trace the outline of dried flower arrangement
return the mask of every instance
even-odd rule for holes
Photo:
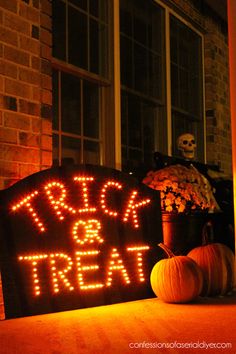
[[[192,165],[188,167],[178,164],[176,165],[169,166],[160,170],[148,172],[147,176],[143,179],[143,183],[149,186],[149,187],[160,191],[162,211],[168,212],[181,213],[206,212],[215,212],[220,210],[220,209],[214,197],[211,185],[207,179]]]

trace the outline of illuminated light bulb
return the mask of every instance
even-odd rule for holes
[[[94,181],[94,178],[92,177],[86,177],[76,176],[75,178],[74,176],[74,181],[78,182],[78,183],[82,184],[82,189],[81,187],[83,200],[84,207],[77,210],[79,213],[90,212],[96,212],[96,208],[94,207],[90,207],[89,205],[88,192],[87,183],[90,182],[90,183]]]
[[[34,287],[33,286],[35,296],[39,296],[41,293],[40,289],[41,291],[38,275],[38,260],[40,260],[48,257],[46,256],[48,255],[45,254],[41,255],[23,256],[19,256],[18,259],[20,261],[30,261],[30,262],[32,266],[32,275]],[[43,258],[39,257],[42,256]]]
[[[151,200],[149,199],[143,200],[136,203],[134,203],[135,199],[138,194],[138,192],[134,190],[134,191],[131,192],[130,198],[128,202],[126,210],[124,214],[123,221],[126,222],[131,218],[133,222],[133,224],[135,228],[139,228],[138,216],[137,213],[136,209],[145,206],[151,202]]]
[[[55,293],[56,293],[60,292],[58,283],[60,279],[61,281],[65,287],[70,291],[74,290],[74,288],[66,277],[66,274],[71,270],[71,266],[73,263],[71,259],[72,258],[67,255],[62,253],[58,253],[54,254],[50,254],[50,258],[51,270],[53,289]],[[56,266],[56,259],[61,259],[66,260],[67,264],[67,266],[62,270],[58,270]]]
[[[64,215],[62,214],[62,210],[65,210],[70,212],[71,213],[75,213],[75,212],[74,208],[68,206],[65,201],[67,195],[66,190],[63,184],[59,182],[55,181],[52,182],[47,184],[44,188],[48,197],[50,203],[55,211],[57,216],[58,216],[59,220],[63,220],[64,219]],[[60,193],[58,197],[57,194]]]
[[[136,246],[132,247],[128,247],[127,250],[128,251],[132,252],[136,252],[137,267],[138,277],[140,282],[144,282],[145,280],[143,268],[143,252],[148,250],[151,248],[148,246]]]
[[[96,242],[101,243],[104,241],[101,236],[100,238],[99,232],[101,228],[101,224],[98,220],[94,219],[90,219],[86,221],[82,220],[80,220],[76,221],[73,227],[72,232],[73,238],[78,244],[83,245],[86,243],[92,243]],[[79,238],[78,235],[78,228],[82,228],[81,227],[83,228],[83,233],[82,231],[83,238]]]
[[[125,267],[124,266],[122,259],[120,257],[119,253],[118,253],[116,248],[113,248],[111,253],[110,258],[112,258],[109,263],[108,268],[107,274],[108,274],[107,280],[106,282],[106,286],[110,287],[112,284],[113,279],[112,276],[114,271],[119,271],[121,274],[125,283],[129,285],[130,281],[128,273]],[[116,260],[115,261],[112,259],[116,258]]]
[[[122,185],[120,183],[113,181],[108,181],[108,182],[104,184],[103,188],[102,188],[100,197],[101,197],[100,201],[101,207],[105,213],[111,216],[116,217],[118,214],[118,212],[113,210],[108,209],[108,208],[106,205],[106,200],[105,200],[108,187],[109,188],[115,188],[119,190],[122,189]]]
[[[98,255],[100,251],[96,250],[91,250],[87,251],[77,251],[76,254],[77,265],[78,277],[78,281],[80,289],[83,290],[98,289],[103,287],[105,285],[101,283],[95,283],[85,284],[84,279],[84,272],[92,271],[100,269],[98,268],[100,267],[96,264],[94,264],[83,266],[82,266],[81,262],[81,258],[84,257]]]
[[[40,219],[37,213],[32,205],[30,201],[38,195],[38,191],[34,191],[34,192],[30,194],[16,204],[12,206],[12,211],[16,211],[22,207],[25,207],[28,213],[29,213],[37,227],[40,232],[44,232],[45,231],[45,227],[43,223]]]

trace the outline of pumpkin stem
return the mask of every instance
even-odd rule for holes
[[[174,253],[164,244],[163,243],[159,243],[158,246],[164,250],[168,257],[169,258],[175,257]]]
[[[214,242],[214,237],[213,224],[210,220],[204,224],[202,231],[202,246],[207,245]]]

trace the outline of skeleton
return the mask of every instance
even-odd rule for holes
[[[191,160],[195,158],[195,150],[197,145],[196,144],[195,140],[194,135],[193,135],[189,133],[185,133],[185,134],[180,135],[177,140],[177,144],[178,148],[181,152],[183,157],[186,159],[191,159]]]

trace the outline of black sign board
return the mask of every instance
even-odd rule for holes
[[[159,192],[152,190],[129,175],[113,169],[90,165],[79,165],[53,168],[39,172],[24,179],[0,193],[0,262],[6,318],[39,314],[109,304],[152,297],[153,293],[150,286],[150,271],[159,258],[157,245],[162,239],[162,229]]]

